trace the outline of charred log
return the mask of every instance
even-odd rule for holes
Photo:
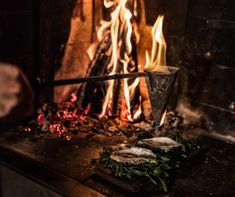
[[[90,104],[91,109],[90,113],[91,112],[96,114],[100,112],[102,106],[97,105],[97,103],[102,103],[102,99],[104,98],[105,92],[105,85],[106,84],[97,82],[98,83],[96,83],[89,82],[84,84],[79,88],[78,92],[79,104],[80,102],[82,106],[85,110]],[[111,44],[110,37],[108,34],[98,45],[93,59],[90,63],[89,65],[89,69],[87,71],[86,76],[103,76],[108,73],[107,72],[107,66],[110,60],[110,54],[109,56]]]
[[[73,13],[71,20],[71,24],[70,33],[66,44],[64,56],[62,61],[61,66],[55,75],[55,79],[59,80],[61,79],[65,79],[81,77],[85,77],[86,75],[89,63],[89,58],[86,51],[92,42],[95,41],[95,33],[94,29],[99,23],[101,17],[102,19],[102,1],[98,0],[88,1],[81,0],[77,0],[74,8]],[[80,86],[80,84],[73,84],[75,85],[57,87],[55,88],[54,99],[55,102],[62,102],[68,100],[70,97],[71,93],[76,91]]]

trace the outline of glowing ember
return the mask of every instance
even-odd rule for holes
[[[146,52],[146,61],[145,70],[151,72],[162,72],[167,73],[169,72],[167,68],[166,59],[166,50],[167,46],[165,41],[162,29],[163,27],[163,22],[164,16],[160,15],[157,19],[152,29],[152,47],[151,58],[148,52]]]
[[[85,114],[83,109],[71,101],[65,103],[50,105],[52,106],[44,105],[38,112],[38,116],[36,126],[36,128],[39,128],[41,133],[50,133],[57,136],[65,139],[69,141],[72,137],[72,135],[76,135],[83,132],[86,133],[93,132],[98,133],[109,136],[113,134],[122,133],[129,136],[132,135],[131,132],[132,131],[136,132],[140,128],[132,124],[121,120],[117,118],[107,118],[107,116],[103,116],[101,119],[93,118]],[[20,130],[26,133],[32,132],[30,127],[25,127]],[[139,112],[137,110],[136,114]]]
[[[72,137],[79,136],[94,136],[95,133],[106,136],[111,136],[116,135],[129,137],[134,136],[140,132],[145,132],[149,133],[153,128],[151,124],[143,121],[137,123],[122,121],[121,119],[112,117],[111,119],[105,116],[99,119],[83,114],[83,109],[71,102],[60,104],[46,105],[41,108],[38,113],[38,117],[37,122],[33,122],[28,125],[24,127],[20,127],[20,131],[29,134],[39,133],[41,135],[51,135],[56,136],[68,141],[72,139]],[[178,128],[182,128],[183,120],[179,113],[173,112],[165,112],[162,121],[163,121],[165,117],[165,127],[161,127],[160,130],[164,131],[166,130],[174,132]],[[138,116],[142,113],[138,108],[134,115],[134,116]]]
[[[75,103],[77,101],[77,97],[76,93],[72,93],[71,96],[71,102]]]

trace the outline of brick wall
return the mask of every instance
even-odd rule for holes
[[[181,66],[182,67],[181,74],[181,100],[190,103],[192,110],[200,109],[214,124],[214,128],[225,133],[230,130],[234,130],[235,126],[235,113],[234,109],[235,95],[235,58],[234,54],[235,50],[235,38],[234,34],[235,28],[229,25],[234,24],[235,17],[234,13],[235,5],[234,1],[230,0],[221,0],[216,3],[211,0],[202,0],[196,1],[190,0],[189,4],[186,31],[185,32],[185,42],[181,57],[182,61]],[[224,26],[224,24],[220,22],[216,24],[208,21],[212,19],[221,20],[229,20],[228,25]]]

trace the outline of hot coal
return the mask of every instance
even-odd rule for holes
[[[52,105],[44,104],[38,111],[38,115],[37,120],[32,121],[30,124],[23,127],[22,126],[20,130],[25,133],[37,133],[42,135],[44,134],[66,139],[69,140],[74,136],[83,135],[89,137],[97,135],[106,136],[123,136],[128,139],[129,138],[136,138],[139,136],[151,137],[154,135],[163,136],[167,133],[172,132],[176,132],[181,130],[185,130],[191,126],[185,125],[183,117],[176,111],[172,111],[168,112],[166,116],[164,125],[157,130],[158,131],[153,130],[153,122],[151,121],[147,122],[142,120],[136,122],[132,122],[120,119],[119,117],[115,116],[110,117],[106,116],[99,118],[98,114],[89,115],[87,109],[84,109],[73,100],[71,101],[58,104],[50,104]]]

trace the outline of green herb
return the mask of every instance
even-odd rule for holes
[[[150,186],[154,186],[155,189],[162,190],[166,192],[168,189],[169,185],[173,183],[176,178],[176,173],[181,166],[186,162],[190,154],[198,148],[195,142],[191,140],[186,140],[178,135],[171,137],[175,140],[182,144],[182,146],[167,152],[160,151],[156,153],[157,155],[156,159],[156,163],[148,163],[136,165],[119,163],[111,159],[110,157],[113,151],[113,149],[109,147],[105,147],[101,153],[99,158],[92,161],[97,164],[102,164],[106,168],[111,169],[113,175],[122,179],[133,180],[142,179],[146,179],[150,185]]]

